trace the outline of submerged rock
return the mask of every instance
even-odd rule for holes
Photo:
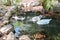
[[[15,36],[18,37],[19,37],[20,33],[20,27],[17,27],[13,30],[15,30]]]
[[[22,21],[26,18],[24,17],[19,17],[15,16],[11,18],[13,18],[13,19]]]

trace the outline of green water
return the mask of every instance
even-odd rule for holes
[[[54,20],[52,19],[49,24],[45,25],[37,25],[37,23],[35,23],[27,21],[27,18],[28,16],[32,18],[33,17],[37,15],[33,12],[31,13],[32,12],[27,12],[27,14],[23,16],[26,18],[24,21],[18,21],[21,22],[16,24],[19,25],[19,23],[21,27],[22,26],[24,31],[30,34],[32,34],[38,31],[46,31],[47,36],[51,36],[51,37],[55,39],[53,40],[58,40],[56,39],[58,36],[59,33],[60,35],[60,21],[59,20],[55,20],[54,18]],[[46,19],[49,18],[48,16]],[[29,25],[29,26],[28,27],[28,25]],[[59,38],[60,38],[60,37],[59,36]]]

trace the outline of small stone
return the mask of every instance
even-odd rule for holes
[[[4,24],[2,23],[4,22],[0,21],[0,27]]]
[[[29,35],[23,35],[19,37],[19,40],[32,40],[27,36]]]
[[[17,40],[14,34],[12,33],[14,32],[10,32],[7,36],[7,39],[5,40]]]

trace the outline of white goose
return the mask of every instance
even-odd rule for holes
[[[38,23],[36,24],[40,25],[44,25],[49,24],[52,19],[43,19],[36,22]]]

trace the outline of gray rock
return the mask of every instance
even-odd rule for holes
[[[14,27],[10,25],[6,25],[0,28],[0,32],[4,33],[2,34],[6,33],[7,34],[14,30]]]
[[[55,4],[53,8],[51,10],[54,12],[60,12],[60,3],[56,3],[58,4]]]

